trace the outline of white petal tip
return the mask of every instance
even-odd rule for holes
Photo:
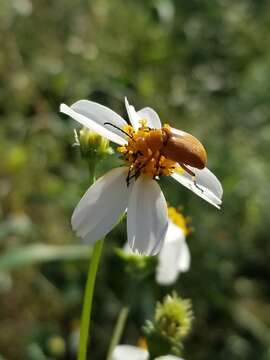
[[[213,204],[215,203],[211,204],[213,205],[219,210],[221,210],[222,201],[220,200],[221,201],[217,204]]]
[[[125,106],[128,112],[129,104],[127,97],[124,98]]]
[[[69,108],[66,104],[62,103],[60,105],[60,112],[67,114],[67,113],[69,109]]]

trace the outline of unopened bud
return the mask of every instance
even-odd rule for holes
[[[187,336],[190,331],[193,318],[193,314],[190,300],[184,300],[175,293],[172,296],[167,294],[162,303],[157,303],[154,319],[153,321],[147,321],[143,329],[146,337],[149,351],[153,358],[159,355],[164,355],[168,354],[181,355],[181,351],[183,346],[182,341]]]
[[[109,145],[109,140],[101,136],[95,132],[84,127],[79,131],[79,135],[75,130],[75,138],[76,144],[80,146],[81,153],[84,158],[88,161],[95,161],[100,159],[107,155],[112,154],[112,150]]]
[[[182,340],[190,332],[193,315],[190,300],[185,300],[178,296],[175,292],[173,295],[167,295],[162,303],[158,303],[156,307],[155,318],[155,322],[157,329],[161,333],[165,336],[173,339],[176,341]]]

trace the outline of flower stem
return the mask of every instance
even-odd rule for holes
[[[77,358],[79,360],[87,360],[87,353],[88,345],[90,338],[91,315],[93,299],[95,283],[98,267],[103,247],[104,239],[101,239],[95,243],[94,247],[92,251],[91,256],[88,272],[87,280],[84,295],[83,306],[80,325],[80,333],[79,346]],[[90,182],[92,185],[95,181],[95,171],[96,165],[95,161],[88,161],[88,164],[90,176]]]
[[[78,356],[77,359],[80,360],[87,360],[87,349],[90,337],[91,314],[93,298],[95,282],[96,278],[97,271],[101,255],[104,239],[97,241],[94,247],[92,254],[88,272],[88,276],[85,290],[81,320],[80,329],[80,335]]]
[[[127,307],[123,307],[120,312],[115,326],[110,344],[106,360],[112,360],[112,356],[114,348],[118,345],[122,335],[127,318],[129,310],[129,307],[125,306]]]

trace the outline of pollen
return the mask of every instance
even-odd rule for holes
[[[144,174],[153,178],[156,178],[160,176],[169,176],[174,172],[178,164],[162,155],[161,154],[161,150],[164,146],[164,136],[163,129],[150,129],[147,125],[146,121],[142,119],[140,122],[140,127],[136,132],[131,125],[127,125],[122,129],[129,136],[128,144],[120,147],[118,149],[129,166],[129,174],[128,181],[133,177],[137,178],[140,174]]]

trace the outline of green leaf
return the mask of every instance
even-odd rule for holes
[[[84,245],[65,245],[61,246],[53,245],[37,244],[29,245],[10,250],[9,250],[4,254],[0,257],[0,271],[6,270],[10,270],[18,267],[51,261],[63,261],[68,260],[87,259],[91,256],[90,246]]]

